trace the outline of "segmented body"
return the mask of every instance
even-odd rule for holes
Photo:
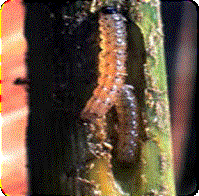
[[[126,21],[122,14],[116,11],[112,10],[113,13],[106,13],[102,12],[100,13],[99,22],[100,37],[101,39],[100,43],[101,51],[99,54],[99,69],[100,75],[98,79],[98,87],[94,90],[93,95],[87,103],[86,106],[82,112],[82,117],[88,120],[99,127],[98,119],[102,118],[114,105],[116,106],[117,114],[119,120],[119,124],[115,127],[118,139],[117,144],[115,147],[116,157],[119,161],[128,163],[133,162],[136,153],[139,149],[138,130],[138,114],[137,99],[136,99],[133,86],[127,85],[125,83],[125,79],[127,75],[126,67],[127,51],[127,34],[125,21]],[[111,10],[105,10],[108,12]]]
[[[94,90],[93,95],[87,104],[82,113],[82,117],[88,119],[92,121],[97,117],[101,117],[107,113],[107,112],[115,103],[119,94],[120,94],[125,81],[126,71],[125,65],[126,57],[126,46],[127,48],[126,39],[126,30],[123,17],[120,13],[108,14],[100,13],[99,25],[100,35],[101,40],[100,43],[101,51],[99,54],[99,69],[100,75],[98,79],[98,87]]]
[[[138,150],[139,150],[138,123],[139,121],[137,99],[134,92],[134,87],[130,85],[124,85],[122,89],[123,90],[121,94],[120,98],[116,103],[116,107],[119,123],[117,127],[116,128],[117,134],[119,135],[116,150],[116,157],[119,161],[127,163],[132,163]]]

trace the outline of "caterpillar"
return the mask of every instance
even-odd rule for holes
[[[125,76],[127,76],[125,65],[126,57],[126,31],[124,22],[125,18],[119,13],[117,13],[117,10],[111,7],[104,9],[100,14],[99,25],[100,37],[101,39],[100,46],[102,50],[99,54],[99,69],[100,75],[98,79],[98,87],[94,90],[93,95],[88,102],[86,106],[82,112],[82,117],[91,120],[91,121],[97,117],[101,117],[113,106],[116,101],[118,96],[120,93],[125,81]]]
[[[128,75],[126,66],[127,52],[127,40],[126,19],[116,8],[112,7],[107,7],[102,9],[100,13],[99,19],[100,43],[101,50],[99,54],[99,63],[98,67],[100,75],[98,79],[98,87],[94,90],[93,95],[89,100],[81,114],[82,118],[86,119],[95,124],[97,119],[102,118],[114,106],[116,106],[116,110],[119,121],[118,126],[115,126],[116,133],[118,137],[117,144],[113,146],[115,146],[114,152],[116,152],[116,158],[119,162],[126,163],[132,163],[134,160],[139,150],[138,119],[138,110],[137,103],[138,101],[135,95],[134,86],[125,84],[125,80]]]
[[[138,104],[138,101],[135,95],[135,90],[133,86],[131,85],[124,85],[122,89],[123,90],[121,94],[120,99],[116,104],[116,108],[119,124],[118,122],[118,126],[115,127],[117,135],[119,136],[115,151],[116,151],[116,159],[123,163],[132,163],[137,155],[140,148],[139,147],[140,143],[139,142],[139,130],[138,132],[139,126]]]

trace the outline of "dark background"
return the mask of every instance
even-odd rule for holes
[[[196,190],[196,181],[194,175],[197,172],[194,168],[196,157],[196,137],[195,114],[196,75],[197,69],[196,71],[197,59],[196,60],[197,48],[196,39],[197,33],[197,7],[193,2],[187,1],[162,1],[161,4],[162,18],[164,26],[164,32],[165,54],[167,67],[169,92],[171,116],[172,130],[175,162],[175,174],[177,182],[177,195],[189,195]]]

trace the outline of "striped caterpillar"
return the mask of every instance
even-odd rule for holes
[[[121,162],[127,162],[129,163],[133,161],[136,153],[139,148],[138,141],[137,123],[138,119],[137,110],[137,99],[136,99],[133,86],[125,84],[125,79],[127,75],[126,66],[127,52],[127,34],[126,30],[125,17],[116,9],[112,7],[107,7],[100,12],[99,23],[99,28],[101,41],[100,42],[101,51],[99,54],[99,64],[98,68],[100,73],[98,80],[98,87],[94,90],[93,95],[89,100],[81,114],[82,118],[86,119],[95,124],[97,119],[102,118],[114,106],[116,106],[117,114],[119,120],[119,124],[115,127],[118,138],[117,144],[115,146],[116,158]]]

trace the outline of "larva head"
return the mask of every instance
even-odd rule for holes
[[[107,6],[105,7],[104,7],[101,9],[102,13],[107,14],[114,14],[118,13],[117,8],[114,6]]]

